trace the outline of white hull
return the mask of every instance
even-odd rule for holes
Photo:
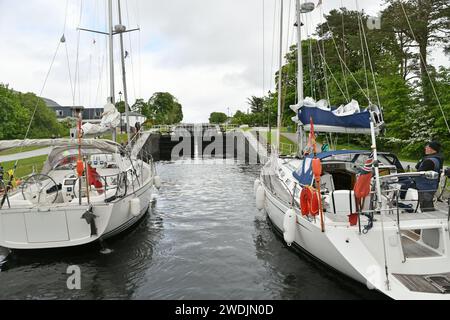
[[[319,225],[307,222],[309,221],[300,217],[300,212],[296,212],[297,216],[297,221],[294,245],[297,246],[325,264],[354,279],[360,282],[364,282],[365,279],[356,271],[332,244],[326,233],[322,233]],[[289,208],[266,190],[266,199],[265,206],[268,217],[270,220],[279,231],[283,232],[283,222],[285,213]]]
[[[381,217],[377,217],[373,227],[367,234],[360,234],[357,226],[350,226],[347,219],[340,222],[333,221],[324,216],[325,222],[325,232],[322,233],[319,216],[315,220],[303,217],[298,207],[294,207],[296,216],[295,237],[293,244],[330,267],[353,279],[394,299],[450,299],[450,294],[423,292],[414,291],[407,288],[396,275],[448,275],[450,271],[450,261],[449,257],[450,243],[448,224],[447,219],[413,220],[402,223],[402,228],[412,230],[416,228],[438,228],[442,239],[441,254],[434,257],[429,257],[413,259],[405,259],[399,234],[398,226],[393,219],[384,218],[384,230],[387,248],[387,257],[389,288],[387,285],[383,255],[382,236],[380,221]],[[272,192],[268,186],[264,184],[264,168],[261,175],[261,184],[264,189],[264,208],[270,220],[279,231],[283,232],[285,213],[291,208],[290,204]],[[285,166],[283,170],[290,171]]]
[[[80,206],[78,202],[57,204],[45,206],[24,208],[19,206],[17,207],[5,208],[0,211],[0,246],[12,249],[41,249],[71,247],[87,244],[119,234],[132,226],[144,216],[150,205],[153,187],[153,176],[149,175],[140,188],[135,189],[134,194],[130,191],[125,197],[116,199],[108,203],[101,201],[92,204],[92,213],[96,216],[95,223],[97,230],[97,235],[91,235],[91,227],[82,216],[89,208],[85,198]],[[132,214],[130,202],[133,198],[138,198],[140,203],[139,214]]]

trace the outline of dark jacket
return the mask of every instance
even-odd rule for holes
[[[443,168],[444,160],[443,154],[438,153],[433,154],[424,156],[417,164],[416,167],[417,171],[433,171],[438,172],[439,176]],[[434,180],[423,177],[419,177],[415,179],[417,189],[424,191],[437,191],[439,183],[439,178]]]

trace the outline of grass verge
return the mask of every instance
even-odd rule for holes
[[[44,164],[47,159],[48,155],[44,155],[40,156],[34,157],[19,160],[15,173],[15,177],[20,178],[24,177],[34,172],[40,172]],[[2,164],[5,173],[4,177],[5,181],[8,177],[7,172],[14,167],[15,161],[10,161],[4,162]]]

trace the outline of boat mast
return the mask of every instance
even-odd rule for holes
[[[108,18],[109,24],[108,28],[109,28],[108,32],[109,40],[109,47],[110,81],[110,96],[108,100],[110,100],[108,102],[114,105],[115,103],[115,97],[114,74],[114,58],[113,53],[114,55],[113,40],[114,33],[113,26],[113,15],[112,0],[108,0]],[[116,129],[114,128],[112,133],[112,137],[115,142],[117,140],[116,133]]]
[[[130,141],[130,134],[129,111],[128,99],[127,90],[126,80],[125,59],[124,51],[123,38],[123,33],[125,30],[125,26],[122,25],[121,5],[121,1],[119,0],[118,1],[118,10],[119,26],[122,30],[121,29],[119,34],[120,38],[121,57],[122,71],[122,78],[123,84],[124,98],[125,108],[126,120],[127,142],[129,145]]]
[[[115,107],[115,95],[114,72],[114,35],[118,34],[120,35],[121,53],[122,71],[124,92],[125,96],[125,108],[127,120],[127,138],[129,143],[130,137],[129,117],[128,112],[128,101],[126,81],[124,48],[123,43],[123,33],[137,31],[141,29],[139,27],[134,29],[126,30],[126,27],[122,25],[122,21],[121,11],[120,0],[118,0],[118,12],[119,24],[115,26],[113,24],[113,4],[112,0],[108,0],[108,32],[93,30],[82,28],[78,28],[78,30],[101,34],[108,36],[109,46],[110,87],[110,95],[107,102],[113,104]],[[117,141],[116,128],[114,128],[112,132],[112,137],[114,141]]]
[[[280,0],[281,3],[280,8],[280,41],[279,60],[279,64],[278,87],[278,97],[277,120],[277,142],[276,149],[278,155],[280,153],[281,121],[281,115],[282,93],[282,60],[283,62],[282,49],[283,27],[283,0]]]
[[[297,29],[297,65],[298,63],[297,72],[297,89],[298,99],[297,103],[299,108],[302,106],[304,98],[304,82],[303,78],[304,74],[303,69],[303,64],[302,41],[302,33],[301,26],[302,28],[301,15],[303,13],[309,13],[315,9],[314,3],[310,2],[304,2],[303,5],[301,0],[296,0],[296,7]],[[304,148],[305,138],[305,132],[302,124],[300,123],[297,128],[298,145],[299,145],[298,155],[302,157],[302,152]]]
[[[297,85],[298,99],[298,103],[302,102],[304,98],[303,87],[303,66],[302,45],[302,41],[301,28],[302,24],[301,19],[301,7],[300,0],[296,0],[296,4],[297,26],[297,34],[298,42],[297,46],[298,54],[297,60],[298,64]]]
[[[302,45],[302,41],[301,28],[302,24],[301,19],[301,7],[300,0],[296,0],[296,5],[297,27],[297,36],[298,40],[297,49],[297,62],[298,66],[297,81],[297,91],[298,97],[297,101],[299,108],[301,103],[303,103],[304,96],[303,89],[303,66]],[[299,148],[298,149],[298,154],[301,155],[301,153],[304,148],[303,142],[304,140],[304,133],[302,124],[298,124],[297,131],[297,135]]]

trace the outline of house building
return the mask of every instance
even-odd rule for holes
[[[82,109],[82,117],[83,121],[97,122],[101,120],[104,108],[85,108],[82,106],[62,106],[53,100],[46,98],[42,98],[46,104],[48,108],[52,109],[55,113],[58,121],[61,121],[67,118],[74,117],[76,116],[75,111],[77,109]]]
[[[53,100],[46,98],[42,98],[50,109],[54,111],[59,122],[67,118],[76,117],[75,109],[82,109],[82,116],[83,122],[90,122],[95,123],[101,121],[102,115],[104,108],[85,108],[81,106],[62,106]],[[144,115],[136,112],[130,112],[129,115],[130,128],[132,129],[135,128],[136,123],[138,122],[142,125],[147,119]],[[126,117],[125,113],[121,113],[121,127],[123,132],[127,131],[126,130]]]

